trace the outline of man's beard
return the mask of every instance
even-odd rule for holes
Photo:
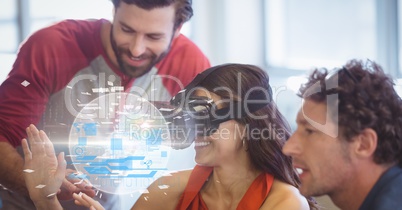
[[[150,55],[145,55],[143,56],[149,57],[151,62],[147,65],[145,66],[132,66],[123,61],[122,57],[124,53],[125,54],[129,57],[131,57],[131,54],[128,49],[123,48],[119,48],[117,45],[113,35],[113,26],[112,26],[110,34],[110,39],[113,51],[116,57],[119,67],[119,68],[124,74],[129,76],[135,78],[139,77],[147,73],[159,62],[167,55],[170,50],[173,38],[173,36],[172,36],[167,49],[158,56],[154,54]],[[141,57],[144,55],[139,56]]]

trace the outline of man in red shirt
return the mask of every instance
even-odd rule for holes
[[[149,100],[167,100],[193,79],[195,75],[210,66],[209,61],[196,45],[180,33],[180,28],[192,15],[191,0],[168,0],[155,2],[146,0],[112,0],[115,11],[113,22],[105,20],[66,20],[38,31],[22,44],[12,69],[7,78],[0,87],[0,153],[2,157],[0,161],[0,184],[9,190],[0,190],[3,208],[33,209],[33,205],[24,207],[30,203],[23,176],[23,159],[19,150],[21,139],[26,137],[25,128],[31,123],[48,132],[58,152],[66,150],[69,132],[76,117],[84,105],[109,92],[124,92],[137,94]],[[72,192],[82,190],[66,181],[59,196],[69,198]],[[22,194],[27,199],[21,198]]]

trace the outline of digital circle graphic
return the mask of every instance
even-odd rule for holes
[[[170,135],[166,121],[155,106],[148,101],[134,94],[118,92],[120,93],[111,93],[101,96],[85,106],[77,116],[71,129],[69,137],[69,147],[72,163],[78,172],[79,176],[87,180],[97,189],[108,193],[119,194],[131,193],[145,189],[158,177],[165,173],[167,169],[167,163],[171,152],[170,141]]]

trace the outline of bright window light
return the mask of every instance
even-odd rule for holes
[[[266,59],[269,66],[293,69],[300,69],[304,70],[316,67],[322,67],[333,68],[341,65],[353,58],[377,60],[376,45],[377,41],[376,32],[376,19],[375,0],[339,0],[333,1],[311,0],[266,0],[266,21],[267,27],[266,34],[267,38],[266,47],[267,56]]]

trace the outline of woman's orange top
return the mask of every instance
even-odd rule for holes
[[[213,167],[208,167],[196,165],[191,174],[189,180],[176,208],[176,210],[206,210],[208,209],[201,196],[200,191],[202,187],[209,177],[213,170]],[[266,173],[262,173],[255,179],[237,206],[237,210],[255,210],[259,209],[265,200],[270,190],[273,183],[274,177],[271,175]]]

